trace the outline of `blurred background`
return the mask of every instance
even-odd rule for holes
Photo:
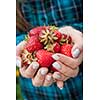
[[[18,67],[16,67],[16,100],[24,100],[22,97],[21,90],[19,82],[19,76],[20,76]]]

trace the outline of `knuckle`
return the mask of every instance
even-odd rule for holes
[[[19,69],[21,76],[25,77],[24,76],[24,73],[21,68]]]
[[[69,79],[71,77],[65,77],[64,80],[65,81]]]
[[[23,77],[27,78],[31,78],[31,76],[25,73],[20,75],[24,76]]]
[[[79,33],[82,38],[83,36],[82,32],[78,31],[78,33]]]
[[[69,69],[69,71],[66,71],[65,75],[67,76],[65,77],[64,78],[73,76],[74,72],[74,70],[73,69]]]
[[[76,72],[73,70],[70,71],[70,76],[74,76],[72,75]]]
[[[76,77],[78,75],[78,71],[75,71],[72,75],[72,77]]]
[[[20,71],[21,76],[25,77],[26,78],[32,78],[32,75],[27,73],[24,71],[23,72],[21,68]]]
[[[72,29],[72,26],[67,26],[68,29]]]
[[[43,86],[48,86],[52,85],[53,81],[47,82],[49,81],[45,82]]]
[[[78,75],[79,69],[78,67],[74,72],[73,71],[72,77],[76,77]]]
[[[29,73],[25,73],[26,77],[28,78],[32,78],[33,76],[33,75]]]
[[[40,83],[33,80],[32,81],[33,86],[40,87],[42,85]]]
[[[79,66],[79,62],[80,61],[76,60],[73,62],[73,66],[71,66],[75,69]]]
[[[72,26],[65,26],[64,28],[68,29],[72,29]]]
[[[53,84],[51,83],[47,84],[44,84],[45,87],[47,87]]]
[[[73,64],[73,69],[76,69],[77,67],[77,65],[75,64]]]

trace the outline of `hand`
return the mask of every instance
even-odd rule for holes
[[[17,62],[16,60],[17,66],[19,66],[20,69],[19,69],[22,76],[26,78],[31,78],[32,80],[33,85],[36,86],[48,86],[52,84],[53,82],[52,74],[50,73],[48,73],[48,69],[44,67],[45,68],[39,68],[39,66],[38,62],[33,62],[28,66],[22,66],[22,61],[20,55],[21,54],[23,49],[25,48],[23,47],[27,44],[25,43],[27,42],[23,41],[18,45],[17,44],[16,51],[16,58]]]
[[[60,72],[55,72],[53,75],[53,79],[54,77],[57,81],[58,79],[57,84],[59,88],[62,88],[64,84],[63,85],[63,81],[64,81],[72,77],[73,77],[77,76],[79,69],[79,65],[81,64],[83,57],[83,42],[82,33],[80,31],[76,30],[69,26],[66,26],[61,28],[58,30],[64,34],[70,35],[71,36],[74,43],[74,45],[71,52],[73,57],[74,58],[69,57],[59,53],[54,54],[53,57],[53,58],[57,61],[53,63],[53,67],[54,67]]]

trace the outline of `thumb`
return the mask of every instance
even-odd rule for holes
[[[19,43],[16,47],[16,56],[19,56],[24,48],[25,44],[26,46],[26,41],[23,41]]]
[[[73,58],[77,58],[79,55],[82,49],[82,47],[77,45],[78,44],[74,44],[74,45],[71,51],[72,55]]]
[[[22,64],[22,62],[21,58],[17,56],[16,59],[16,66],[20,68],[21,68]]]
[[[58,89],[59,87],[62,91],[64,84],[64,82],[59,80],[57,82]]]

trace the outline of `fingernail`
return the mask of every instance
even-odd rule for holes
[[[60,57],[56,54],[55,54],[51,56],[53,57],[52,58],[55,60],[59,60]]]
[[[41,71],[41,75],[46,75],[47,74],[47,70],[43,69]]]
[[[38,69],[39,65],[38,62],[32,62],[33,67],[32,65],[33,69]]]
[[[52,77],[48,75],[47,75],[46,79],[49,81],[50,81]]]
[[[21,67],[21,61],[17,59],[16,60],[16,66]]]
[[[63,87],[61,87],[60,90],[63,90]]]
[[[75,49],[72,54],[73,58],[75,58],[79,56],[80,52],[80,50],[79,49]]]
[[[53,67],[59,70],[61,69],[61,67],[59,63],[55,62],[51,65],[53,65]]]
[[[61,75],[57,74],[55,76],[56,79],[60,79],[61,77]]]

